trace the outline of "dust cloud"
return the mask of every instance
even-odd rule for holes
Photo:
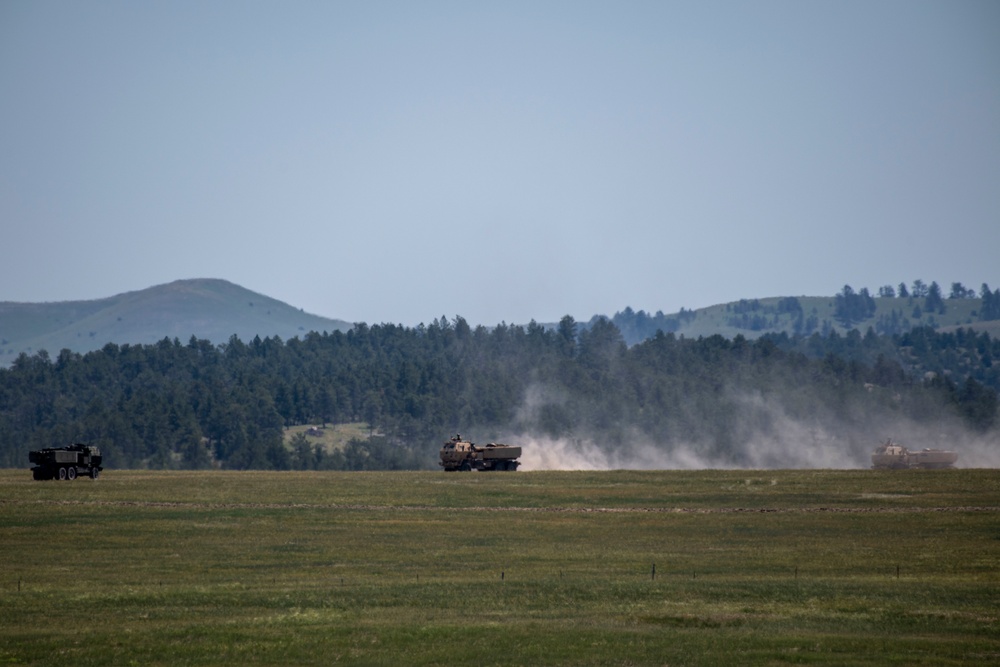
[[[606,451],[591,441],[578,439],[570,440],[526,436],[516,441],[523,447],[521,470],[604,470],[627,469],[653,470],[660,469],[700,469],[734,467],[722,461],[705,458],[687,448],[660,449],[650,445],[642,446],[638,451],[633,447],[628,452]]]
[[[847,449],[847,443],[832,443],[827,447],[817,449],[780,440],[760,440],[746,445],[743,450],[744,458],[736,460],[704,454],[689,445],[666,445],[644,444],[619,451],[603,449],[593,441],[578,439],[556,439],[526,435],[509,440],[523,447],[521,471],[561,470],[569,471],[632,470],[783,469],[865,469],[870,467],[870,455],[880,441],[875,438],[860,456]],[[995,438],[968,436],[950,439],[951,444],[943,444],[936,438],[928,447],[956,451],[960,455],[955,468],[1000,468],[1000,447]],[[914,437],[906,440],[892,438],[913,450],[922,449],[927,442],[924,438]]]
[[[970,432],[956,419],[920,423],[893,415],[871,414],[845,416],[831,412],[810,415],[805,419],[792,417],[781,405],[755,394],[747,394],[733,397],[741,412],[730,445],[723,454],[711,439],[659,442],[624,424],[620,430],[631,433],[619,445],[610,445],[591,435],[575,432],[570,437],[556,438],[533,434],[528,424],[546,403],[560,404],[567,398],[536,387],[529,392],[518,415],[522,429],[512,429],[508,442],[522,446],[521,470],[606,470],[625,469],[648,470],[742,469],[866,469],[871,465],[871,454],[877,445],[889,438],[913,450],[932,448],[956,451],[959,455],[956,468],[1000,467],[1000,442],[995,431],[985,435]]]
[[[602,448],[592,441],[579,439],[556,439],[525,436],[515,441],[523,447],[522,470],[611,470],[620,469],[653,470],[825,468],[859,468],[859,462],[847,454],[830,450],[806,451],[778,440],[749,443],[742,451],[743,457],[738,460],[707,454],[688,444],[660,446],[650,443],[634,444],[619,450],[610,450]]]

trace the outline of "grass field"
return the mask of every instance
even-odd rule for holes
[[[351,439],[367,440],[371,437],[372,432],[366,423],[348,423],[346,424],[328,424],[318,428],[319,435],[309,435],[309,431],[317,427],[310,425],[299,425],[286,427],[284,431],[284,441],[287,446],[297,434],[305,434],[308,442],[313,446],[320,445],[327,454],[344,448]]]
[[[914,665],[1000,664],[1000,471],[782,471],[443,473],[313,473],[109,471],[98,481],[34,482],[26,470],[0,470],[0,664],[91,665],[457,665],[745,665],[749,664]]]

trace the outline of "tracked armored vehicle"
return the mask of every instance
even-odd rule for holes
[[[895,443],[890,440],[886,440],[872,453],[872,469],[901,469],[914,468],[931,469],[952,468],[958,457],[958,453],[951,451],[925,448],[921,450],[912,451],[901,445]]]
[[[32,469],[33,479],[38,480],[56,479],[61,480],[73,480],[82,475],[88,476],[96,480],[103,469],[102,464],[103,458],[98,447],[78,443],[66,447],[56,448],[48,448],[29,452],[29,461],[36,465]]]
[[[494,443],[489,443],[483,446],[479,446],[469,441],[462,440],[459,434],[444,443],[440,451],[440,464],[446,472],[479,470],[480,471],[516,471],[519,464],[518,458],[521,454],[521,447]]]

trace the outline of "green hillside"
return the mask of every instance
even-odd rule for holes
[[[32,355],[44,349],[53,358],[63,349],[83,353],[101,348],[107,344],[147,344],[174,337],[186,343],[192,336],[221,345],[234,334],[244,341],[277,336],[285,340],[311,332],[348,331],[353,325],[345,321],[308,314],[285,303],[220,279],[183,280],[97,300],[42,303],[0,302],[0,367],[9,366],[20,353]],[[985,313],[1000,310],[1000,290],[988,295],[993,303],[984,305],[983,298],[944,298],[930,308],[926,297],[869,297],[864,291],[849,298],[864,301],[864,308],[845,321],[844,294],[823,297],[807,296],[748,299],[665,315],[661,311],[653,315],[627,308],[610,318],[630,346],[653,336],[659,330],[693,338],[721,335],[731,339],[739,335],[752,339],[768,333],[803,334],[874,330],[878,334],[902,333],[918,326],[947,331],[966,326],[996,336],[1000,331],[1000,320]],[[596,315],[581,328],[588,328],[605,315]],[[557,323],[543,325],[556,330]]]
[[[218,344],[226,342],[234,333],[242,340],[279,336],[284,340],[313,331],[347,331],[352,325],[348,322],[308,314],[287,304],[223,280],[213,279],[196,279],[179,281],[97,300],[45,303],[0,302],[0,365],[7,366],[23,352],[32,355],[44,349],[53,357],[63,349],[81,353],[99,349],[108,343],[125,344],[146,344],[156,342],[166,337],[186,342],[193,336]]]
[[[917,327],[927,327],[946,331],[964,327],[995,335],[1000,329],[1000,320],[982,321],[983,300],[978,298],[943,299],[940,306],[928,310],[924,298],[869,297],[866,309],[852,313],[837,303],[842,295],[825,297],[808,296],[749,299],[666,315],[659,313],[653,315],[627,308],[610,318],[630,345],[651,337],[659,330],[690,338],[706,337],[718,334],[731,339],[739,335],[752,340],[768,333],[811,335],[816,332],[824,336],[832,332],[842,334],[855,329],[865,333],[870,327],[877,334],[903,333]]]
[[[947,300],[945,313],[923,311],[921,305],[922,299],[874,298],[876,309],[873,315],[847,326],[843,325],[836,316],[836,297],[797,297],[803,317],[804,333],[836,331],[840,334],[852,329],[864,331],[870,327],[877,330],[880,321],[891,321],[894,314],[902,330],[923,326],[935,328],[947,326],[967,326],[977,323],[980,299]],[[781,304],[788,301],[788,297],[772,297],[718,305],[696,311],[697,317],[684,323],[678,333],[691,336],[720,334],[730,338],[742,333],[745,337],[755,337],[769,331],[793,334],[799,319],[799,311],[782,310]],[[811,319],[815,324],[808,326]]]

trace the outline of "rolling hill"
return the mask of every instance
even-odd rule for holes
[[[8,366],[23,352],[30,355],[45,349],[53,358],[63,349],[81,353],[99,349],[108,343],[125,344],[146,344],[156,342],[166,337],[186,342],[193,336],[219,344],[225,342],[234,334],[242,340],[278,336],[285,340],[313,331],[349,330],[353,324],[306,313],[285,303],[220,279],[182,280],[97,300],[38,303],[0,302],[0,365]]]
[[[306,313],[285,303],[220,279],[183,280],[96,300],[37,303],[0,302],[0,367],[9,366],[20,353],[31,355],[44,349],[54,358],[63,348],[82,353],[102,348],[105,344],[150,344],[170,337],[186,342],[193,336],[221,345],[234,334],[247,343],[256,336],[289,339],[313,331],[349,331],[352,323]],[[748,299],[665,315],[626,308],[610,318],[630,346],[653,336],[660,330],[689,338],[717,335],[732,338],[739,335],[752,339],[767,333],[803,334],[874,330],[877,334],[898,333],[925,326],[945,331],[966,327],[995,336],[1000,335],[1000,320],[981,322],[978,314],[984,302],[981,298],[945,299],[943,309],[925,309],[924,298],[873,298],[870,312],[846,324],[837,314],[837,296],[804,296]],[[588,328],[605,315],[596,315],[588,322],[579,322],[580,329]],[[546,328],[556,328],[559,324],[549,323]]]
[[[666,315],[662,313],[651,314],[627,308],[609,318],[620,330],[626,342],[631,345],[653,336],[659,330],[690,338],[719,334],[731,339],[739,334],[751,340],[769,333],[780,333],[810,335],[816,332],[824,336],[834,331],[841,334],[855,329],[863,333],[870,328],[877,334],[903,333],[917,327],[930,327],[937,330],[952,331],[960,327],[996,335],[1000,332],[1000,321],[981,321],[979,315],[983,301],[979,298],[945,299],[943,309],[927,310],[924,298],[900,298],[874,297],[871,311],[846,323],[838,316],[837,297],[800,296],[749,299]],[[599,315],[583,326],[591,326]]]

